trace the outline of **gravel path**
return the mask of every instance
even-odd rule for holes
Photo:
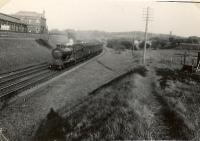
[[[107,49],[106,53],[95,61],[93,61],[76,69],[73,71],[66,73],[60,78],[48,83],[41,87],[31,92],[30,94],[22,96],[16,100],[12,102],[9,106],[0,111],[0,128],[6,128],[8,132],[6,134],[9,139],[13,141],[26,141],[31,140],[32,136],[42,119],[44,119],[51,107],[57,110],[67,105],[69,105],[86,95],[90,92],[96,88],[100,86],[109,80],[117,76],[121,73],[133,67],[133,65],[138,56],[136,54],[134,59],[133,57],[132,59],[131,52],[124,52],[118,55],[114,50]]]

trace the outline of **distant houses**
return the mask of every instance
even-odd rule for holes
[[[43,34],[48,32],[47,24],[46,23],[45,12],[41,13],[32,12],[26,11],[21,11],[12,15],[8,15],[3,13],[0,13],[0,31],[14,32],[31,33]]]

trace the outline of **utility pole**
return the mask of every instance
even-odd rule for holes
[[[146,61],[145,63],[146,57],[146,46],[147,42],[148,28],[149,23],[150,19],[150,13],[149,15],[150,9],[150,7],[147,7],[145,17],[145,24],[146,22],[145,27],[145,31],[144,44],[143,57],[143,63],[145,66]]]

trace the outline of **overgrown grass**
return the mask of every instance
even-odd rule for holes
[[[164,100],[171,110],[178,115],[180,120],[181,120],[181,124],[186,125],[188,130],[185,134],[191,137],[190,140],[193,136],[195,140],[199,140],[200,136],[199,137],[200,129],[200,119],[199,121],[200,113],[200,97],[199,92],[200,94],[199,80],[193,79],[190,75],[186,75],[176,70],[175,71],[168,69],[157,69],[157,75],[161,76],[160,80],[160,87],[164,90],[160,91],[161,95],[160,95]]]
[[[53,139],[49,135],[53,129],[50,128],[48,124],[56,124],[53,126],[56,132],[63,128],[63,134],[56,138],[61,140],[62,136],[65,136],[65,140],[92,140],[114,140],[137,139],[149,139],[149,132],[148,123],[142,115],[141,107],[144,111],[143,106],[145,102],[147,106],[148,105],[143,98],[146,95],[142,95],[133,93],[133,90],[136,86],[134,78],[134,74],[138,74],[139,73],[146,77],[146,70],[144,67],[140,67],[126,74],[123,78],[119,78],[115,81],[111,81],[110,85],[106,85],[100,89],[90,94],[94,96],[92,100],[86,101],[74,112],[67,117],[57,118],[60,121],[65,121],[65,124],[60,125],[60,127],[56,128],[58,124],[53,119],[53,123],[48,123],[48,116],[39,129],[36,135],[35,139],[39,141]]]
[[[172,69],[174,70],[167,68],[156,68],[156,73],[158,76],[162,76],[161,77],[159,80],[161,88],[164,89],[164,88],[169,87],[169,86],[168,82],[171,81],[175,82],[174,83],[178,81],[184,83],[189,84],[194,82],[197,83],[195,82],[200,82],[200,81],[197,76],[195,78],[195,75],[183,72],[181,70],[177,69]]]

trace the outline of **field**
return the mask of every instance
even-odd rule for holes
[[[41,125],[35,137],[38,140],[58,139],[59,140],[125,140],[158,139],[169,140],[173,139],[178,140],[200,140],[200,119],[199,121],[200,113],[200,94],[199,82],[190,78],[190,76],[180,73],[181,65],[181,59],[173,54],[184,53],[184,51],[172,50],[149,50],[147,54],[147,61],[146,66],[135,66],[131,71],[103,86],[97,90],[87,95],[92,97],[92,99],[81,104],[75,111],[70,114],[63,114],[52,110]],[[189,52],[195,56],[196,52]]]

